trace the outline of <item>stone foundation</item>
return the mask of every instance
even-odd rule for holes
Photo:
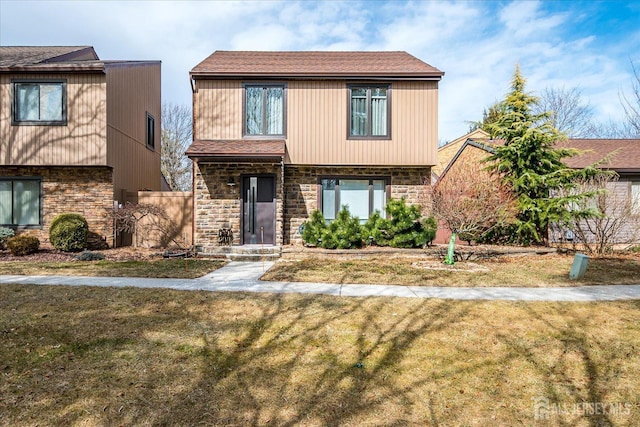
[[[194,165],[195,187],[194,209],[195,213],[195,245],[201,247],[204,254],[219,253],[218,233],[221,228],[231,228],[233,233],[233,245],[241,245],[242,200],[241,195],[241,175],[275,174],[276,178],[276,245],[301,244],[300,226],[307,220],[318,206],[318,193],[319,177],[331,176],[368,177],[390,178],[391,199],[405,198],[409,204],[425,204],[428,197],[428,186],[424,184],[429,182],[431,172],[429,167],[414,168],[366,167],[322,167],[285,165],[283,185],[282,178],[282,166],[278,164],[257,163],[253,164],[235,163],[213,163],[199,162]],[[230,177],[236,185],[228,186]]]
[[[390,178],[391,193],[390,197],[396,199],[405,198],[409,204],[417,204],[422,205],[428,200],[428,186],[423,183],[429,183],[431,172],[430,167],[412,168],[368,167],[321,167],[285,165],[285,186],[284,244],[301,244],[300,226],[305,222],[318,207],[318,194],[319,178],[328,176],[373,177]]]
[[[42,247],[50,247],[49,236],[49,226],[54,217],[59,214],[69,212],[81,214],[88,222],[89,230],[104,238],[109,246],[113,246],[113,224],[109,213],[113,206],[113,196],[112,169],[107,167],[33,167],[1,166],[0,171],[0,177],[42,177],[42,223],[40,227],[33,227],[19,231],[33,235],[39,238]]]
[[[274,174],[276,178],[276,218],[275,239],[276,245],[281,245],[283,240],[282,168],[280,164],[266,163],[247,164],[241,163],[202,163],[194,163],[195,186],[194,191],[195,230],[194,245],[201,246],[204,254],[217,252],[218,242],[218,233],[221,228],[231,228],[233,233],[233,245],[240,245],[241,241],[242,204],[241,193],[241,175],[259,174]],[[230,177],[235,185],[228,185]]]

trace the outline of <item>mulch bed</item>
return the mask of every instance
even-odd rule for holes
[[[34,254],[23,256],[14,256],[7,250],[0,250],[0,262],[7,261],[38,262],[71,262],[76,260],[77,253],[68,253],[52,249],[44,248]],[[162,251],[157,249],[139,248],[124,247],[120,248],[97,251],[105,255],[106,260],[114,261],[143,260],[157,259],[162,257]]]

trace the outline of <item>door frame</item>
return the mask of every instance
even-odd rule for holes
[[[278,182],[276,173],[260,173],[254,174],[248,173],[240,174],[240,195],[241,205],[240,228],[240,244],[243,245],[251,244],[244,241],[245,227],[245,190],[246,192],[245,183],[245,178],[255,177],[260,178],[272,178],[274,181],[274,191],[273,198],[274,202],[273,209],[273,243],[265,243],[265,245],[272,246],[276,246],[277,240],[277,213],[278,193],[277,188]]]

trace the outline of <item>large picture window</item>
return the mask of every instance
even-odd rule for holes
[[[322,212],[326,220],[330,221],[336,218],[337,213],[342,207],[346,205],[353,216],[357,216],[362,223],[366,222],[371,214],[375,211],[379,211],[384,218],[386,214],[385,210],[387,198],[387,186],[389,182],[388,178],[363,178],[355,177],[353,178],[321,178],[320,183],[321,193],[319,198]]]
[[[244,134],[252,136],[283,136],[285,133],[286,118],[285,109],[285,85],[245,85],[245,107],[244,111],[245,115],[245,125]]]
[[[12,118],[14,124],[66,124],[66,83],[62,81],[48,81],[44,82],[24,81],[15,81],[13,84],[13,113]]]
[[[37,226],[41,225],[41,179],[0,179],[0,180],[0,226]]]
[[[349,119],[350,125],[349,138],[383,138],[385,139],[390,137],[389,126],[389,98],[390,90],[388,85],[381,86],[349,86],[349,93],[350,100],[349,105]]]

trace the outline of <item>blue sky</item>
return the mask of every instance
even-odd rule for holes
[[[480,119],[484,108],[505,96],[516,62],[528,82],[528,90],[537,93],[548,87],[579,88],[601,121],[622,120],[624,115],[618,95],[623,91],[630,94],[632,81],[631,60],[640,68],[640,2],[610,1],[482,1],[462,2],[428,1],[329,1],[323,2],[161,1],[26,1],[0,0],[0,45],[93,45],[101,59],[151,59],[163,61],[163,101],[190,105],[191,96],[188,71],[215,50],[405,50],[446,73],[440,85],[439,132],[441,141],[454,139],[468,131],[467,121]]]

